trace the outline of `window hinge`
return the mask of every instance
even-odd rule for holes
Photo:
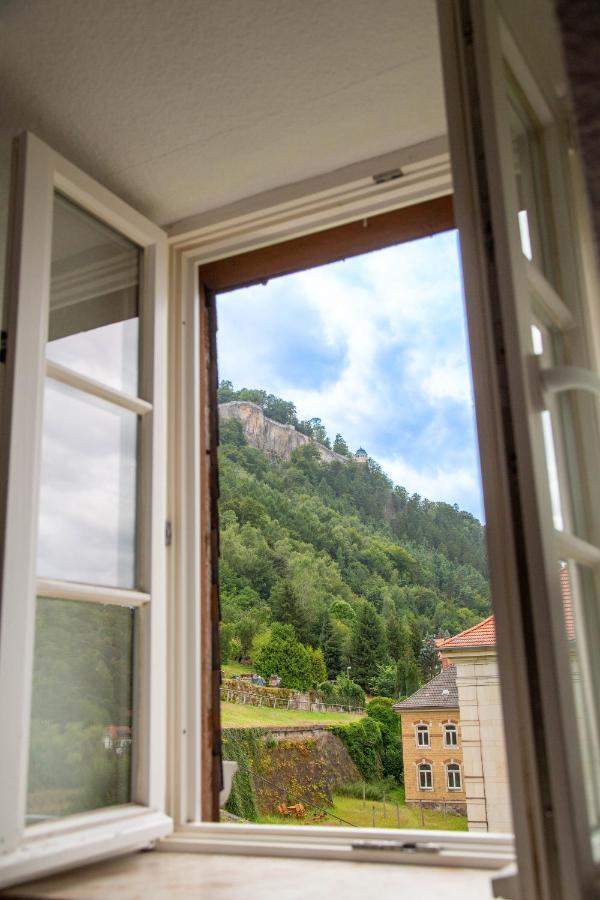
[[[168,519],[165,524],[165,544],[168,548],[172,543],[172,522]]]
[[[0,333],[0,363],[6,363],[7,343],[8,335],[7,331],[3,330]]]
[[[361,850],[378,851],[416,853],[440,853],[443,845],[430,842],[409,842],[386,840],[379,841],[365,840],[354,842],[350,845],[353,850]]]

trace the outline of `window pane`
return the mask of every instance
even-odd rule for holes
[[[38,576],[127,588],[136,587],[135,554],[136,519],[137,415],[49,379],[46,384],[44,403],[38,554]]]
[[[131,798],[130,773],[132,726],[132,665],[135,611],[122,607],[40,598],[37,603],[27,814],[28,824],[73,813],[129,802]]]
[[[600,660],[596,651],[600,634],[599,599],[597,577],[589,567],[572,563],[561,567],[565,627],[569,651],[569,660],[575,699],[575,708],[584,773],[585,790],[590,824],[594,830],[600,829],[600,731],[595,699],[600,691]]]
[[[139,279],[141,249],[61,196],[56,194],[54,207],[48,359],[128,393],[137,394],[138,386]]]

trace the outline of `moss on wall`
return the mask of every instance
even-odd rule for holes
[[[235,815],[254,822],[260,814],[274,813],[280,803],[289,804],[302,802],[307,806],[327,806],[331,804],[333,792],[338,785],[358,780],[360,774],[345,746],[330,730],[313,731],[307,736],[300,732],[292,737],[281,738],[267,729],[225,729],[223,733],[223,758],[237,760],[239,768],[226,809]]]

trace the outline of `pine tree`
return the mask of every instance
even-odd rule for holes
[[[350,456],[350,454],[348,446],[341,434],[337,433],[334,440],[333,446],[333,450],[339,454],[348,457]]]
[[[380,618],[372,604],[364,601],[359,611],[354,627],[352,645],[352,679],[363,687],[368,688],[378,672],[378,665],[385,663],[387,657],[385,636]]]
[[[396,669],[396,692],[398,697],[408,697],[417,690],[420,685],[420,671],[411,649],[409,648],[405,655],[398,661]]]
[[[292,625],[299,640],[304,643],[308,643],[308,626],[305,611],[292,584],[288,581],[281,579],[273,588],[270,595],[270,603],[274,620],[281,623]]]
[[[342,666],[342,650],[339,633],[332,624],[331,618],[328,614],[324,620],[320,638],[320,642],[324,657],[327,673],[327,678],[331,680],[335,679],[341,670]]]
[[[439,672],[440,666],[439,655],[438,650],[432,637],[428,637],[423,641],[419,656],[419,664],[422,672],[423,678],[425,682],[429,681]]]

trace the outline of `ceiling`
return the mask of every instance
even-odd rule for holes
[[[434,0],[51,0],[6,0],[0,3],[0,72],[2,123],[0,160],[7,184],[8,139],[26,127],[162,226],[226,204],[446,133]]]

